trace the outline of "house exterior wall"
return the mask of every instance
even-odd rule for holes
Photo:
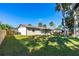
[[[27,28],[27,35],[43,35],[43,33],[39,30],[34,30],[36,31],[28,30]]]
[[[43,34],[40,30],[36,30],[35,33],[37,35],[42,35]]]
[[[45,35],[47,33],[44,33],[44,31],[36,29],[35,28],[33,32],[33,29],[30,29],[26,27],[21,26],[18,28],[18,32],[22,35]]]
[[[22,35],[26,35],[26,27],[19,27],[18,30],[18,32]]]
[[[20,27],[19,26],[18,31],[21,35],[44,35],[46,33],[42,33],[41,30],[34,30],[33,32],[32,28],[30,31],[28,28],[24,27]]]

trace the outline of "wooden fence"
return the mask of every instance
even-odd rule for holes
[[[6,35],[6,30],[0,30],[0,46],[3,41]]]

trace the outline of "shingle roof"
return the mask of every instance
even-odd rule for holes
[[[53,30],[48,28],[42,27],[38,27],[30,26],[26,24],[21,24],[17,27],[19,28],[21,26],[33,29],[37,29],[44,30],[42,29],[49,30]]]

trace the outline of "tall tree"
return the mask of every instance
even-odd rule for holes
[[[52,20],[49,24],[50,27],[54,26],[54,24]]]
[[[59,30],[62,29],[62,25],[60,25],[56,28]]]
[[[66,17],[65,20],[67,26],[69,30],[69,31],[73,33],[74,29],[74,21],[73,17],[69,16],[71,17]]]
[[[28,26],[32,26],[32,24],[28,24]]]
[[[47,28],[47,25],[45,24],[43,24],[42,27]],[[45,33],[45,36],[47,31],[45,28],[45,30],[41,31]]]
[[[44,26],[43,25],[42,22],[39,22],[38,25],[40,27]]]
[[[55,10],[59,12],[60,10],[62,13],[63,20],[64,32],[64,38],[66,39],[67,38],[66,29],[65,17],[67,10],[68,12],[69,6],[71,4],[65,3],[56,3],[56,5]]]
[[[45,28],[48,26],[45,24],[42,26]]]

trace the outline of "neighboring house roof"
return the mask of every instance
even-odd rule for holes
[[[49,31],[53,30],[48,28],[42,27],[35,27],[24,24],[21,24],[17,27],[19,28],[21,26],[29,28],[34,29],[46,30],[51,30]]]

